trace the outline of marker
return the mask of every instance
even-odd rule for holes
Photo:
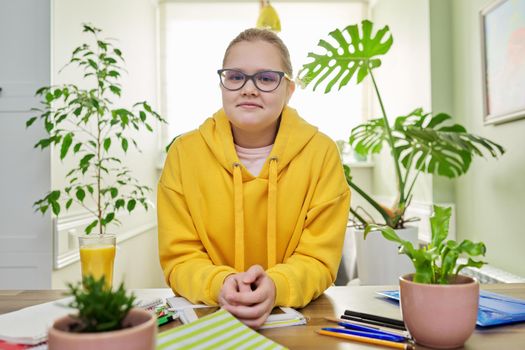
[[[368,337],[364,337],[353,335],[334,332],[324,330],[320,330],[316,333],[323,335],[330,336],[353,341],[370,344],[379,345],[396,349],[411,350],[415,349],[413,345],[411,344],[402,343],[383,340],[370,338]]]
[[[171,313],[164,315],[157,318],[157,324],[159,327],[166,324],[171,322],[179,318],[179,317],[178,313]]]

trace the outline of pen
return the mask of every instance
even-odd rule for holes
[[[344,314],[348,316],[358,317],[388,324],[390,324],[404,327],[405,326],[403,321],[402,320],[394,319],[386,317],[375,315],[359,312],[349,310],[345,310]]]
[[[364,337],[353,335],[334,332],[324,330],[320,330],[316,333],[323,335],[331,336],[343,339],[356,341],[357,342],[380,345],[387,347],[398,349],[413,350],[414,346],[411,344],[402,343],[370,338],[368,337]]]
[[[371,325],[363,322],[351,320],[346,320],[337,318],[329,317],[323,317],[328,321],[340,324],[340,323],[344,323],[345,325],[349,325],[362,326],[367,328],[367,329],[386,332],[387,333],[396,335],[404,337],[407,339],[412,339],[410,335],[407,331],[397,330],[399,329],[393,329],[389,327],[386,327]]]
[[[399,330],[406,331],[406,327],[397,325],[377,321],[358,317],[345,315],[342,315],[341,318],[347,320],[355,321],[369,324],[378,326],[391,328]]]
[[[321,329],[327,331],[345,334],[365,337],[384,340],[395,342],[401,342],[405,340],[405,338],[400,336],[371,332],[356,330],[351,330],[343,328],[338,328],[327,327]]]
[[[160,326],[164,325],[173,321],[177,319],[178,318],[178,314],[176,313],[170,313],[165,315],[164,315],[157,318],[157,325]]]
[[[407,339],[410,338],[405,335],[378,329],[374,327],[371,327],[354,324],[345,322],[339,322],[338,325],[343,327],[347,329],[349,329],[366,332],[386,335],[403,338],[403,339]]]

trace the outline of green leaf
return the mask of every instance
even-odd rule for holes
[[[76,144],[75,145],[73,149],[73,152],[76,153],[78,153],[82,146],[82,143],[80,142]]]
[[[73,133],[69,132],[71,133],[67,133],[62,140],[61,150],[60,151],[60,159],[63,160],[67,154],[68,151],[72,143],[73,139]]]
[[[115,209],[118,210],[119,208],[123,208],[125,204],[125,200],[123,199],[118,199],[115,203]]]
[[[379,67],[381,62],[378,56],[383,55],[389,50],[393,42],[392,36],[390,35],[388,25],[381,29],[374,35],[372,35],[372,22],[365,20],[361,22],[361,33],[358,25],[349,25],[342,31],[337,29],[329,33],[331,43],[323,38],[319,41],[318,45],[325,50],[324,54],[309,53],[307,56],[313,59],[310,63],[304,64],[298,75],[300,83],[305,87],[316,80],[313,90],[326,79],[330,79],[325,88],[325,93],[330,92],[333,86],[339,82],[338,89],[348,84],[352,77],[357,73],[357,83],[360,83],[368,74],[369,70]],[[348,42],[346,37],[351,38]]]
[[[91,222],[85,229],[85,233],[89,235],[93,229],[94,228],[97,226],[98,222],[98,220],[95,220]]]
[[[109,190],[112,198],[116,198],[118,195],[118,189],[114,187],[110,188]]]
[[[30,118],[30,119],[26,121],[26,127],[28,127],[32,125],[38,118],[37,117],[34,117]]]
[[[111,145],[111,137],[110,139],[109,137],[105,139],[103,145],[105,151],[107,152],[109,149]]]
[[[440,247],[443,241],[447,238],[449,230],[449,225],[451,214],[451,207],[446,208],[435,205],[433,206],[434,214],[430,219],[431,231],[431,235],[432,237],[431,242],[432,246],[436,247]]]
[[[115,215],[113,212],[111,212],[107,214],[103,220],[104,224],[105,225],[109,224],[114,219]]]
[[[80,202],[84,202],[83,201],[85,197],[85,191],[80,187],[78,187],[76,191],[76,197]]]
[[[60,205],[58,202],[52,201],[54,202],[50,202],[50,206],[51,204],[53,214],[57,216],[59,215],[61,210]]]
[[[71,197],[66,203],[66,210],[70,208],[73,202],[73,200]]]
[[[128,212],[132,212],[134,209],[136,205],[136,200],[134,199],[130,199],[127,204],[127,208]]]
[[[128,148],[128,140],[126,138],[122,138],[121,141],[121,146],[124,152],[127,152]]]

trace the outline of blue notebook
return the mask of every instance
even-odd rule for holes
[[[477,325],[483,327],[501,325],[525,321],[525,300],[519,299],[496,293],[481,290],[480,293],[479,307],[477,319]],[[399,301],[399,290],[390,290],[386,291],[376,292],[382,296]]]

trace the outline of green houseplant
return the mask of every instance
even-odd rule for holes
[[[122,52],[111,41],[100,38],[101,30],[91,25],[83,24],[83,32],[90,35],[91,44],[85,43],[74,49],[70,60],[65,67],[76,66],[83,74],[82,84],[90,87],[82,88],[75,84],[41,87],[36,93],[41,99],[42,108],[35,109],[38,115],[30,118],[25,125],[29,127],[39,120],[45,129],[48,135],[36,143],[35,148],[55,147],[59,152],[60,161],[70,157],[76,162],[66,175],[67,187],[60,189],[52,190],[34,204],[35,209],[45,214],[50,209],[57,217],[63,210],[69,210],[74,203],[91,214],[92,220],[85,228],[85,234],[89,235],[95,229],[100,236],[106,236],[108,224],[120,224],[116,213],[123,211],[132,212],[140,205],[147,211],[151,204],[147,196],[151,189],[143,185],[132,176],[131,172],[117,155],[118,149],[126,153],[131,146],[139,150],[138,143],[130,132],[153,131],[152,122],[164,122],[163,118],[145,101],[135,103],[131,109],[116,107],[116,102],[121,96],[122,87],[118,81],[124,71],[122,65],[124,61]],[[81,256],[83,275],[88,273],[100,276],[104,271],[96,271],[95,265],[87,266],[92,262],[105,256],[109,258],[112,270],[114,250],[97,255],[94,249],[84,250],[81,245]],[[106,245],[109,243],[91,242],[96,246]],[[106,282],[110,285],[112,279],[107,276]]]
[[[155,338],[157,326],[155,317],[145,310],[133,307],[135,299],[133,293],[128,295],[122,283],[117,290],[107,289],[103,275],[99,280],[92,276],[88,276],[83,279],[83,284],[68,284],[68,294],[74,298],[68,306],[78,311],[76,315],[71,315],[58,319],[49,330],[48,335],[49,350],[76,349],[80,350],[87,349],[155,349]]]
[[[461,243],[448,239],[448,230],[451,214],[451,208],[434,206],[434,215],[430,218],[431,234],[431,242],[426,246],[415,248],[411,242],[401,239],[391,227],[371,224],[365,230],[365,238],[372,232],[380,232],[384,238],[399,245],[399,253],[404,254],[409,258],[415,269],[415,273],[400,277],[401,308],[405,324],[416,342],[435,348],[456,348],[462,346],[474,330],[477,316],[479,295],[479,284],[471,278],[459,274],[462,269],[469,266],[481,267],[485,262],[472,259],[486,254],[486,246],[481,242],[476,243],[465,239]],[[457,265],[457,259],[462,255],[468,255],[468,260],[465,264]]]
[[[369,121],[354,128],[351,132],[349,142],[356,152],[364,156],[380,152],[385,144],[389,146],[392,157],[397,188],[397,197],[391,208],[384,206],[363,190],[352,179],[349,167],[345,165],[346,180],[351,188],[366,200],[382,219],[385,224],[393,228],[404,228],[406,222],[412,220],[405,217],[405,212],[413,197],[414,184],[421,173],[429,173],[454,178],[467,172],[474,157],[487,155],[498,157],[504,153],[503,147],[485,138],[468,133],[464,127],[458,124],[451,124],[451,116],[445,113],[431,114],[417,108],[405,115],[397,117],[391,125],[373,72],[382,65],[380,57],[388,52],[394,42],[387,25],[374,33],[372,22],[365,20],[359,25],[349,25],[344,30],[336,29],[329,33],[330,38],[320,40],[318,45],[326,51],[320,54],[310,52],[308,56],[312,61],[304,64],[298,74],[298,81],[304,88],[312,83],[314,91],[321,83],[327,81],[324,93],[328,93],[336,86],[340,89],[348,84],[354,77],[357,84],[362,83],[366,77],[370,78],[381,112],[381,117]],[[374,222],[374,215],[370,215],[357,208],[351,208],[351,213],[361,227]]]

